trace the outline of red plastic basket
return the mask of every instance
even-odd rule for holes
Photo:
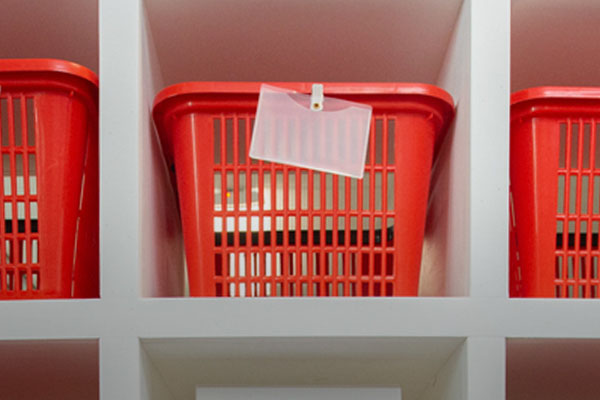
[[[76,64],[57,60],[32,59],[28,60],[0,60],[0,125],[3,180],[0,188],[2,224],[0,228],[0,299],[26,299],[88,297],[98,297],[99,291],[98,267],[99,261],[98,232],[98,159],[97,78],[92,72]]]
[[[325,95],[373,105],[373,114],[365,174],[363,181],[295,167],[249,159],[248,154],[260,83],[181,83],[163,90],[155,99],[154,116],[168,164],[175,170],[182,220],[191,296],[372,296],[417,295],[429,180],[435,146],[439,144],[453,113],[452,99],[445,91],[429,85],[325,83]],[[273,83],[271,84],[309,94],[312,85],[306,83]]]
[[[600,88],[554,87],[543,87],[513,93],[511,114],[510,177],[511,181],[510,278],[511,296],[523,297],[595,298],[600,296],[598,263],[600,252],[598,241],[600,212]]]

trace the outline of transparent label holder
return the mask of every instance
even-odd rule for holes
[[[313,95],[302,94],[293,91],[262,84],[261,88],[250,150],[250,157],[263,160],[307,168],[357,178],[363,177],[371,121],[372,107],[368,105],[322,96],[322,85],[313,85]]]

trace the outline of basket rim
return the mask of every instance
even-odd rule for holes
[[[533,100],[556,99],[579,99],[600,100],[600,87],[555,86],[539,86],[518,91],[511,94],[511,106],[514,106],[520,103]]]
[[[297,91],[303,93],[310,93],[313,82],[233,82],[211,81],[203,82],[187,82],[175,84],[165,88],[156,95],[153,107],[157,107],[162,102],[181,95],[200,94],[258,94],[263,83],[269,85]],[[419,95],[436,98],[446,103],[450,108],[454,109],[454,100],[448,92],[436,86],[428,84],[387,82],[370,82],[366,83],[348,82],[323,82],[324,94],[329,95]]]
[[[68,74],[88,81],[97,87],[99,83],[99,80],[96,74],[88,68],[76,63],[69,61],[56,59],[42,58],[34,58],[26,59],[0,59],[0,73],[9,72],[54,72]]]

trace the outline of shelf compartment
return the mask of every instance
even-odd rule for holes
[[[99,400],[99,363],[98,340],[13,340],[0,342],[0,384],[3,398],[27,400],[48,399],[75,400]]]
[[[161,385],[150,385],[155,387],[162,386],[178,400],[195,400],[195,385],[232,387],[239,386],[294,386],[355,387],[359,386],[402,387],[402,400],[416,400],[424,393],[436,374],[453,354],[462,351],[464,338],[337,338],[228,338],[182,339],[142,339],[141,343],[147,358],[144,369],[156,369],[154,377],[161,380]]]
[[[506,400],[561,400],[565,399],[592,400],[600,397],[600,340],[596,339],[508,339],[507,344],[506,369]]]
[[[441,2],[436,0],[399,2],[386,0],[345,5],[337,0],[301,2],[278,2],[263,0],[258,4],[242,4],[231,0],[199,2],[182,0],[177,7],[166,7],[164,3],[156,0],[145,0],[142,36],[143,87],[144,107],[142,121],[147,121],[147,107],[163,87],[182,82],[224,81],[387,82],[421,82],[455,90],[465,97],[468,93],[459,83],[464,81],[465,68],[459,65],[467,63],[468,38],[461,34],[454,38],[454,31],[468,32],[470,21],[469,11],[460,0]],[[153,124],[146,124],[142,136],[142,169],[143,227],[141,280],[143,297],[186,296],[181,279],[183,269],[181,233],[173,221],[177,220],[176,201],[160,153]],[[465,236],[463,231],[447,236],[439,230],[431,233],[428,242],[429,248],[435,247],[436,256],[428,259],[427,277],[441,277],[452,284],[425,281],[423,292],[429,295],[467,295],[468,267],[464,262],[464,245],[453,239]],[[434,201],[438,222],[447,219],[447,208],[466,204],[466,175],[461,172],[456,187],[440,187]],[[441,167],[450,164],[466,164],[467,157],[448,157],[446,151]],[[461,122],[455,136],[466,137],[468,128]],[[455,249],[449,261],[438,250]],[[459,111],[462,121],[467,120],[468,109],[464,107]],[[456,264],[445,278],[446,262]],[[362,28],[349,31],[345,28],[351,25]],[[460,171],[465,166],[459,165],[455,170]]]
[[[0,262],[0,299],[94,297],[99,297],[99,233],[98,188],[99,184],[98,137],[98,80],[94,73],[84,67],[70,62],[48,59],[1,59],[0,64],[0,124],[3,179],[1,183],[2,220]]]
[[[600,219],[600,176],[600,89],[576,87],[542,87],[514,93],[512,98],[511,117],[511,163],[510,167],[511,193],[511,249],[510,253],[511,285],[511,296],[573,298],[600,298],[598,270],[598,234]]]

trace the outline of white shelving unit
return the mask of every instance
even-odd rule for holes
[[[512,90],[543,84],[600,85],[598,56],[600,6],[596,0],[204,0],[56,0],[51,2],[3,0],[0,15],[0,57],[52,57],[76,61],[100,73],[101,193],[101,299],[1,302],[0,309],[0,398],[12,399],[193,400],[195,386],[402,386],[404,400],[542,399],[599,398],[600,303],[590,300],[508,299],[508,179],[509,95]],[[449,138],[443,147],[434,175],[424,254],[421,298],[323,298],[219,299],[182,297],[185,292],[181,236],[174,194],[170,187],[150,116],[154,95],[168,84],[192,80],[411,81],[438,85],[453,94],[458,110]]]

